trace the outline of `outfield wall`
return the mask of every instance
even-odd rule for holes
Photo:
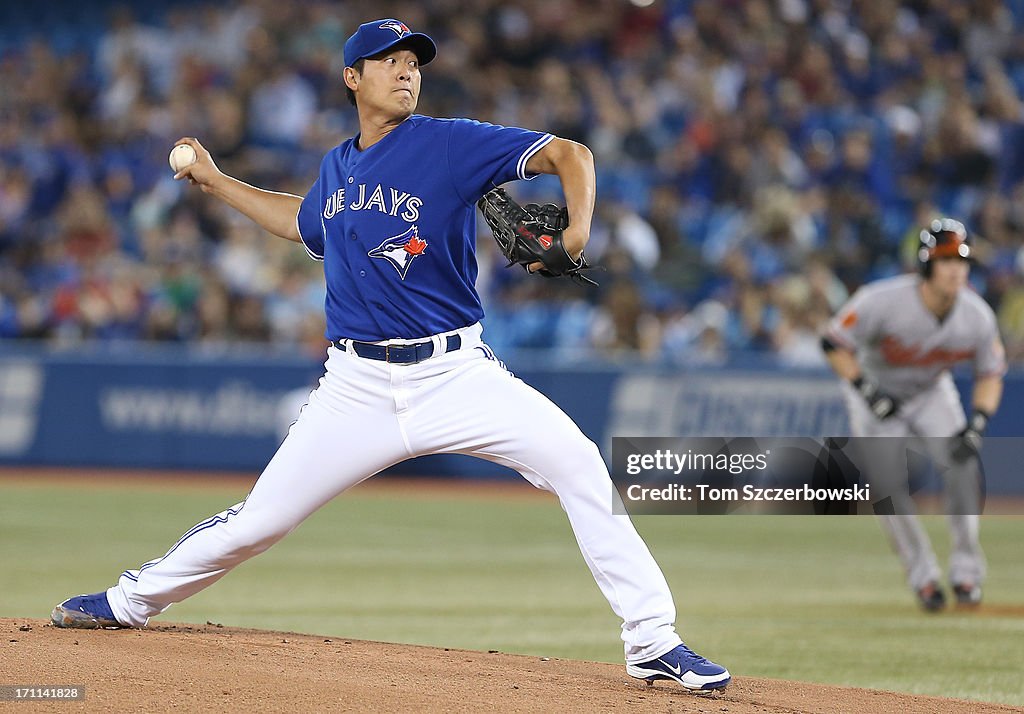
[[[320,374],[322,364],[312,359],[244,353],[228,355],[149,346],[87,351],[50,351],[6,345],[0,355],[0,464],[258,471],[270,459],[291,419]],[[506,360],[518,375],[560,404],[609,455],[612,436],[781,436],[841,435],[847,433],[846,419],[836,381],[827,372],[784,372],[768,368],[679,370],[618,365],[552,366],[550,361],[522,356]],[[401,465],[402,473],[482,477],[508,475],[504,469],[464,457],[441,455]],[[990,425],[990,436],[1019,436],[1024,419],[1024,373],[1008,376],[1003,408]],[[1024,479],[990,473],[990,493],[1024,493]],[[493,418],[503,418],[499,408]]]

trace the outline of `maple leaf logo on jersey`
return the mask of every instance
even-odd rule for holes
[[[398,37],[402,37],[405,35],[410,33],[411,31],[404,23],[392,20],[379,25],[379,29],[389,29],[395,32]]]
[[[418,238],[418,236],[413,236],[405,245],[404,250],[414,256],[422,254],[426,247],[426,242]]]
[[[402,280],[404,280],[414,259],[423,254],[428,246],[427,241],[419,237],[417,226],[413,225],[402,234],[385,239],[379,246],[368,252],[368,257],[383,259],[389,262],[398,272]]]

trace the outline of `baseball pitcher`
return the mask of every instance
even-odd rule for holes
[[[52,620],[59,627],[140,627],[172,605],[209,586],[246,559],[266,550],[333,497],[380,471],[409,458],[432,453],[468,454],[511,467],[536,487],[556,493],[597,584],[620,620],[628,675],[646,680],[667,679],[693,690],[722,689],[730,682],[730,672],[687,649],[674,629],[675,609],[665,578],[627,516],[612,514],[613,486],[598,449],[556,405],[508,372],[481,337],[482,307],[474,284],[477,276],[475,214],[478,202],[505,256],[532,272],[581,279],[595,198],[593,154],[582,145],[543,133],[461,119],[437,119],[415,114],[421,83],[421,68],[436,56],[435,42],[395,19],[382,19],[362,24],[345,44],[343,81],[358,114],[359,133],[325,154],[318,175],[305,197],[262,190],[221,173],[206,149],[194,137],[180,140],[194,148],[199,159],[176,174],[246,215],[273,234],[301,244],[312,260],[322,261],[326,279],[326,336],[330,340],[324,374],[288,435],[244,501],[192,527],[162,556],[127,571],[105,592],[70,598],[54,609]],[[559,176],[567,208],[519,206],[496,187],[543,173]]]
[[[978,492],[978,455],[987,423],[999,406],[1006,362],[993,311],[981,297],[967,287],[972,251],[970,237],[961,222],[943,217],[920,232],[919,275],[906,275],[880,280],[858,290],[830,323],[821,343],[832,368],[841,379],[853,437],[948,437],[923,439],[938,463],[949,465],[944,474],[952,547],[948,576],[958,606],[979,605],[986,564],[979,541]],[[935,612],[945,606],[940,569],[928,537],[915,514],[908,490],[894,505],[896,514],[879,517],[903,565],[910,585],[924,609]],[[966,417],[949,368],[963,360],[973,364],[975,372],[970,419]],[[870,445],[874,462],[891,470],[895,464],[906,464],[905,440],[872,439]]]

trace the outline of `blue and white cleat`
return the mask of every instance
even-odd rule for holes
[[[627,674],[635,678],[643,679],[650,683],[660,679],[673,680],[688,690],[707,691],[724,689],[731,682],[731,675],[727,669],[695,653],[683,643],[659,658],[642,663],[626,665]]]
[[[120,628],[126,627],[115,619],[108,602],[106,592],[95,593],[95,594],[75,596],[66,600],[55,607],[51,615],[51,620],[56,627],[85,629]]]

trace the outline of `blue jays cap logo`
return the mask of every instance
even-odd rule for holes
[[[421,65],[427,65],[436,55],[437,49],[431,37],[419,32],[414,32],[402,21],[392,18],[383,18],[364,23],[347,40],[344,47],[344,59],[346,67],[352,67],[360,59],[371,57],[394,47],[400,43],[415,53]]]
[[[418,227],[413,225],[402,234],[385,239],[378,247],[367,252],[369,257],[382,259],[388,261],[398,272],[402,280],[404,280],[414,259],[423,254],[427,246],[427,241],[422,239],[418,235]]]
[[[395,20],[389,20],[379,25],[379,29],[389,29],[395,32],[398,37],[403,37],[403,36],[411,33],[411,30],[402,22]]]

